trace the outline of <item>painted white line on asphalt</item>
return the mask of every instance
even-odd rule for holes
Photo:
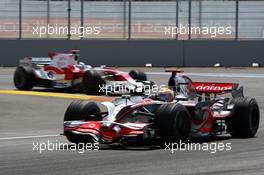
[[[184,73],[184,74],[192,76],[196,76],[209,77],[220,77],[237,78],[264,78],[264,74],[260,74],[246,73]],[[170,75],[170,73],[164,72],[148,72],[145,74],[154,75]]]
[[[45,135],[31,136],[27,136],[13,137],[8,137],[0,138],[0,142],[2,140],[10,140],[25,139],[38,138],[53,137],[57,137],[61,135],[58,134],[56,135]]]

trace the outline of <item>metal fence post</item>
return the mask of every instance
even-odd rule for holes
[[[17,39],[21,39],[22,37],[22,0],[19,0],[19,38]]]
[[[71,36],[70,30],[71,28],[71,0],[68,0],[68,10],[67,8],[68,14],[68,30],[67,39],[70,40]]]
[[[176,24],[175,25],[178,31],[179,16],[179,0],[176,0],[176,22],[175,20]],[[174,39],[178,40],[178,32],[176,32],[176,38]]]
[[[132,39],[131,38],[131,0],[129,0],[129,4],[128,13],[128,40]]]
[[[189,0],[188,7],[188,29],[189,31],[188,36],[188,40],[192,39],[191,38],[191,24],[192,26],[191,21],[191,14],[192,10],[191,12],[192,4],[192,0]]]
[[[239,20],[238,22],[239,18],[239,0],[236,0],[236,16],[235,21],[236,19],[235,24],[235,40],[238,40],[238,28]]]
[[[185,67],[185,40],[180,41],[182,42],[182,67]]]
[[[50,0],[47,0],[47,25],[51,24],[50,23]],[[47,31],[47,38],[49,38],[49,35]]]
[[[81,0],[81,22],[80,20],[81,24],[81,32],[83,36],[84,29],[83,31],[84,23],[84,0]],[[83,39],[82,35],[80,38],[81,39]]]
[[[198,4],[199,2],[199,11],[198,14],[199,12],[198,19],[199,27],[201,30],[202,26],[202,0],[199,0]],[[200,33],[199,33],[199,37],[200,39],[202,34]]]
[[[123,38],[125,39],[126,38],[127,30],[127,20],[126,22],[127,14],[127,6],[126,8],[127,4],[127,2],[126,4],[127,0],[123,0]]]

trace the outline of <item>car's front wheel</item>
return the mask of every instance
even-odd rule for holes
[[[72,102],[67,109],[64,116],[64,122],[77,121],[88,121],[101,120],[95,115],[101,112],[99,105],[96,102],[88,101],[77,100],[77,101]],[[93,138],[89,136],[77,134],[72,133],[74,132],[68,131],[64,131],[64,134],[66,137],[70,142],[78,144],[79,143],[93,143],[95,142]]]

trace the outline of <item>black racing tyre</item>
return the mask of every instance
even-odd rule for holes
[[[13,80],[14,82],[15,87],[20,90],[29,90],[33,88],[34,86],[35,81],[35,77],[33,69],[29,67],[17,67],[15,71]]]
[[[143,71],[139,70],[131,70],[129,73],[130,76],[134,79],[138,81],[147,81],[147,77],[145,73]]]
[[[77,101],[73,101],[69,106],[66,111],[64,117],[64,121],[85,120],[83,121],[94,120],[93,118],[92,118],[94,114],[101,112],[100,108],[98,104],[98,103],[92,101],[88,101],[78,100]]]
[[[77,120],[91,121],[98,120],[98,118],[95,118],[94,114],[101,112],[99,105],[96,102],[88,101],[77,100],[77,101],[72,102],[67,109],[64,116],[64,122],[67,121],[79,121]],[[64,131],[64,134],[66,137],[70,142],[78,144],[79,143],[94,143],[94,140],[89,136],[76,134],[70,131]]]
[[[155,125],[159,134],[160,134],[161,140],[161,147],[165,143],[185,142],[189,139],[191,132],[191,120],[190,115],[187,109],[183,105],[174,103],[169,103],[171,104],[164,104],[159,107],[156,112]]]
[[[227,127],[228,131],[230,131],[231,136],[241,138],[249,138],[254,137],[257,132],[259,125],[260,116],[259,107],[257,102],[254,98],[246,97],[239,97],[232,99],[230,103],[234,104],[233,114],[232,117],[226,120]]]
[[[84,93],[89,94],[96,95],[100,94],[100,86],[103,86],[105,83],[105,81],[101,76],[96,70],[87,70],[84,74],[82,82],[82,88],[84,92]]]

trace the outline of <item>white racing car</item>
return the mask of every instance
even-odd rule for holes
[[[73,50],[66,54],[62,53],[56,53],[50,52],[48,57],[27,57],[20,60],[20,63],[16,70],[14,74],[14,83],[16,88],[20,90],[29,90],[35,87],[43,87],[61,89],[77,89],[81,90],[87,94],[116,94],[139,93],[144,93],[145,87],[149,87],[154,84],[148,81],[145,73],[139,70],[132,70],[128,73],[116,70],[116,69],[105,67],[94,67],[90,66],[78,61],[79,57],[79,50]]]

